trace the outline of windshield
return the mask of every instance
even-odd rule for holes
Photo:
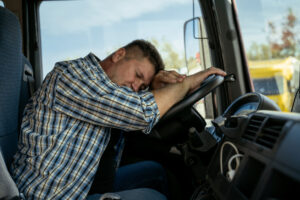
[[[253,78],[253,82],[255,90],[256,91],[265,95],[275,95],[282,94],[283,92],[283,77],[274,77],[270,78],[254,79]]]
[[[299,86],[300,46],[300,0],[250,0],[235,0],[240,27],[243,38],[243,42],[247,57],[250,74],[252,78],[255,91],[259,92],[266,95],[283,95],[283,93],[292,92],[288,94],[288,99],[285,98],[285,102],[280,102],[283,98],[274,99],[278,105],[286,105],[280,108],[285,111],[290,111],[295,91]],[[271,77],[277,67],[281,69],[282,76],[278,77],[274,75],[271,79]],[[285,82],[287,82],[290,87],[288,91],[283,92]]]
[[[57,61],[72,59],[86,56],[89,52],[93,52],[97,56],[102,59],[119,48],[136,39],[145,39],[150,41],[157,47],[163,58],[167,69],[173,69],[181,72],[185,67],[184,55],[183,26],[184,22],[192,17],[192,5],[190,1],[182,0],[165,0],[167,1],[156,0],[139,2],[134,0],[122,1],[100,0],[102,1],[88,0],[83,1],[43,1],[40,8],[43,68],[43,76],[45,77]]]

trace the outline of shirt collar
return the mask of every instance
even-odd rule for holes
[[[97,69],[98,71],[99,69],[100,75],[103,79],[107,80],[107,84],[108,84],[113,87],[115,88],[119,86],[118,85],[110,80],[110,78],[109,78],[104,70],[100,64],[101,59],[98,58],[94,53],[90,52],[86,57],[85,55],[85,59],[89,60]]]

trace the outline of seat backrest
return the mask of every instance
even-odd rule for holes
[[[20,99],[21,85],[23,70],[22,61],[23,57],[22,52],[22,47],[21,30],[18,18],[11,12],[7,8],[0,7],[0,147],[5,161],[8,167],[16,150],[18,134],[19,130],[19,105]]]
[[[17,147],[20,119],[20,109],[24,106],[20,104],[20,97],[23,74],[24,58],[22,52],[22,47],[21,30],[18,18],[11,12],[5,8],[0,7],[0,94],[0,167],[0,199],[19,199],[19,192],[9,173],[9,167]]]

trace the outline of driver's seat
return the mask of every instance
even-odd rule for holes
[[[21,199],[17,187],[10,175],[9,170],[13,156],[16,151],[20,120],[19,116],[23,106],[27,101],[28,95],[25,95],[22,85],[27,83],[23,81],[24,65],[25,58],[22,53],[22,39],[21,30],[18,18],[10,11],[6,8],[0,7],[0,86],[0,93],[1,91],[0,100],[0,199],[2,200]],[[20,96],[21,92],[24,95]]]

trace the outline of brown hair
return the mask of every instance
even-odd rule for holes
[[[147,41],[145,40],[139,39],[131,42],[123,47],[126,51],[126,58],[137,58],[135,59],[144,58],[148,58],[148,59],[150,62],[155,68],[155,74],[158,73],[159,70],[163,70],[164,68],[164,64],[162,59],[159,53],[155,47],[154,45]]]

